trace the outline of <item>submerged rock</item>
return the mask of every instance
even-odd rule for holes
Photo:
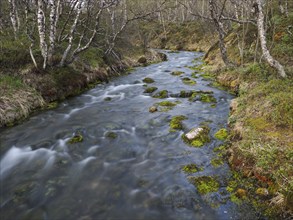
[[[187,77],[186,77],[182,79],[182,82],[187,85],[195,85],[196,83],[197,82]]]
[[[189,165],[185,165],[182,169],[185,173],[190,173],[188,174],[192,173],[195,173],[200,171],[203,169],[198,168],[196,164],[187,164]]]
[[[215,133],[215,137],[218,139],[223,141],[226,140],[227,136],[228,138],[228,133],[226,129],[224,128],[221,129]]]
[[[194,177],[193,176],[188,178],[191,183],[196,186],[199,193],[201,194],[205,194],[213,192],[217,192],[219,189],[220,185],[218,181],[217,181],[215,177],[208,176]]]
[[[183,128],[182,121],[187,119],[187,117],[182,115],[177,115],[179,116],[175,116],[171,119],[170,124],[170,129],[182,130]]]
[[[152,93],[158,89],[157,87],[147,87],[144,91],[144,93]]]
[[[158,98],[163,99],[164,98],[168,98],[168,91],[167,90],[163,90],[158,92],[152,96],[154,98]]]
[[[84,141],[83,140],[83,136],[82,135],[78,133],[79,134],[75,134],[70,140],[69,139],[67,143],[72,144],[80,142]]]
[[[211,130],[207,127],[205,126],[203,127],[195,128],[190,131],[187,133],[182,135],[182,140],[183,138],[184,142],[194,147],[200,147],[204,145],[205,143],[210,142],[209,134],[209,130]]]
[[[111,101],[113,99],[111,97],[108,97],[104,98],[104,101]]]
[[[200,97],[200,101],[207,103],[216,102],[217,102],[216,98],[213,96],[209,94],[201,94]]]
[[[154,112],[158,111],[158,108],[155,106],[151,106],[149,109],[150,114],[151,113],[155,113]]]
[[[148,78],[144,78],[143,81],[144,83],[148,83],[148,84],[156,82],[151,78],[147,77]]]
[[[174,71],[170,73],[172,74],[171,75],[175,76],[179,76],[185,73],[181,71]]]
[[[116,139],[118,135],[114,132],[107,132],[105,135],[107,138]]]

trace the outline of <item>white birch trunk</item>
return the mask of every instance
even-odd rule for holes
[[[57,24],[59,16],[59,12],[58,8],[60,7],[60,0],[58,0],[56,3],[56,0],[51,0],[49,1],[50,7],[50,15],[49,19],[50,23],[49,42],[48,57],[48,61],[49,65],[52,65],[53,57],[55,49],[56,37]]]
[[[66,49],[63,54],[62,58],[59,65],[62,66],[64,66],[70,52],[72,48],[73,44],[74,33],[76,30],[77,25],[78,23],[82,8],[82,4],[83,0],[79,0],[76,6],[77,13],[74,21],[71,27],[70,32],[68,38],[68,45]]]
[[[257,17],[257,23],[258,33],[260,40],[262,50],[263,54],[264,57],[271,67],[275,68],[278,72],[281,77],[286,77],[286,74],[283,66],[276,60],[272,57],[267,47],[266,37],[266,33],[264,27],[264,16],[263,12],[262,1],[260,0],[256,0],[256,4],[257,8],[256,7]]]
[[[18,29],[19,29],[19,21],[17,9],[16,5],[15,0],[8,0],[10,8],[10,18],[14,32],[15,36],[16,37]]]
[[[48,51],[48,47],[46,41],[46,24],[44,10],[45,9],[44,5],[43,0],[38,0],[37,3],[37,20],[38,28],[40,43],[40,47],[41,53],[43,57],[43,69],[45,69],[47,65]]]

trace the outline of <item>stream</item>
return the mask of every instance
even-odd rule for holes
[[[229,113],[229,105],[233,96],[225,91],[209,86],[210,82],[201,77],[195,79],[190,76],[195,71],[187,67],[201,64],[202,53],[188,52],[171,53],[167,51],[161,51],[168,55],[168,61],[137,68],[130,73],[111,80],[109,84],[100,84],[93,89],[77,97],[71,98],[63,102],[55,109],[36,114],[23,123],[14,127],[0,130],[0,169],[1,193],[0,202],[1,220],[31,220],[35,219],[52,220],[92,220],[123,219],[127,220],[146,219],[170,220],[227,219],[258,219],[259,217],[248,204],[240,206],[230,201],[230,196],[226,189],[228,180],[232,174],[226,162],[215,168],[210,162],[218,155],[213,149],[224,143],[213,136],[219,129],[227,127],[227,120]],[[183,133],[200,126],[203,122],[208,123],[211,141],[200,148],[188,146],[181,138]],[[216,176],[220,184],[217,192],[202,194],[198,192],[197,187],[189,181],[189,176]],[[217,101],[215,105],[197,100],[191,101],[187,98],[174,97],[183,90],[191,90],[212,91]],[[144,93],[146,86],[142,80],[146,77],[150,77],[156,82],[146,85],[159,88],[153,94],[162,90],[168,90],[170,97],[162,99],[153,98],[151,94]],[[183,130],[170,131],[169,122],[175,115],[183,115],[187,117],[183,122]],[[178,104],[171,109],[159,107],[157,112],[149,113],[149,107],[166,100]],[[188,164],[195,164],[202,169],[195,173],[186,173],[181,169]],[[68,143],[75,134],[83,137],[82,142]],[[189,85],[182,82],[184,76],[196,81],[196,85]],[[174,71],[181,71],[185,73],[177,77],[170,74]]]

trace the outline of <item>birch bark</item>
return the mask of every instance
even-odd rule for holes
[[[45,8],[43,0],[38,0],[37,3],[37,20],[38,30],[40,42],[40,48],[43,59],[43,69],[45,69],[47,65],[48,51],[48,47],[46,41],[46,27],[45,25],[46,23],[44,11]]]
[[[269,65],[277,70],[280,76],[284,78],[287,76],[285,72],[284,67],[276,60],[272,57],[267,47],[266,34],[264,26],[264,16],[263,11],[262,0],[256,0],[256,5],[255,3],[256,8],[257,18],[257,23],[258,33],[260,41],[263,54],[263,55],[265,59],[269,64]]]

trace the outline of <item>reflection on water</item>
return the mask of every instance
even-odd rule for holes
[[[231,96],[225,92],[208,86],[208,82],[200,78],[196,79],[197,84],[192,86],[183,84],[181,78],[191,76],[192,70],[186,67],[200,64],[200,60],[193,64],[193,59],[203,54],[190,52],[181,52],[177,54],[168,53],[169,61],[136,69],[132,74],[114,79],[110,84],[100,85],[84,94],[61,103],[57,109],[38,114],[19,126],[1,131],[0,139],[1,159],[1,198],[0,202],[1,219],[50,219],[54,220],[75,219],[86,220],[111,219],[238,219],[244,217],[253,219],[255,216],[239,209],[236,205],[228,201],[229,196],[225,189],[229,171],[227,164],[215,169],[210,163],[215,154],[212,149],[222,143],[212,137],[218,129],[226,126]],[[150,86],[156,86],[160,90],[167,89],[171,95],[184,90],[212,90],[217,101],[216,108],[211,108],[211,104],[198,101],[192,102],[182,98],[166,98],[170,101],[181,101],[172,110],[164,112],[149,113],[149,107],[162,100],[153,98],[144,93],[145,85],[141,80],[146,77],[151,77],[156,81]],[[184,121],[185,131],[198,126],[203,122],[210,121],[212,141],[202,148],[192,148],[183,143],[181,136],[183,131],[169,132],[169,122],[174,115],[185,115],[189,119]],[[219,192],[201,196],[194,186],[188,182],[187,175],[182,172],[182,166],[193,162],[204,170],[193,175],[216,175],[220,181],[220,188]],[[73,144],[67,143],[76,133],[83,135],[83,141]],[[171,76],[170,72],[175,70],[184,71],[183,76]]]

